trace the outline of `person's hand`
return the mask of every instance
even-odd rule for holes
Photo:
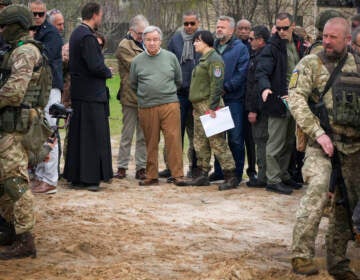
[[[209,108],[208,113],[209,114],[211,118],[216,118],[216,111],[212,110],[211,110]]]
[[[325,153],[330,157],[332,157],[334,152],[334,147],[332,142],[329,136],[325,134],[319,136],[316,140],[320,145]]]
[[[255,112],[249,112],[248,115],[248,121],[252,124],[256,123],[257,119],[257,113]]]
[[[269,94],[272,94],[272,91],[270,89],[267,89],[263,90],[262,94],[262,98],[263,102],[266,102]]]
[[[287,103],[288,101],[288,95],[285,95],[281,97],[282,99],[286,100]]]

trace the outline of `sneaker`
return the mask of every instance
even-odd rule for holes
[[[293,272],[297,274],[306,275],[311,275],[318,274],[319,271],[317,266],[313,260],[312,259],[300,258],[296,257],[298,258],[293,258],[291,262],[292,264]]]
[[[135,179],[142,180],[146,179],[146,172],[144,168],[140,168],[142,169],[137,170],[135,175]]]
[[[114,176],[114,178],[120,179],[124,179],[126,176],[126,169],[124,168],[118,168],[118,171],[117,172]]]

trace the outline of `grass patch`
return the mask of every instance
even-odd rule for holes
[[[122,114],[120,101],[116,99],[117,93],[119,89],[120,83],[120,78],[118,74],[113,76],[113,78],[107,80],[107,86],[109,87],[110,93],[110,101],[109,99],[110,107],[110,116],[109,120],[110,126],[110,132],[111,136],[118,135],[120,135],[122,127]]]

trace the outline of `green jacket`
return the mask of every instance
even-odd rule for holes
[[[224,64],[223,60],[219,54],[213,49],[205,54],[200,58],[199,63],[194,69],[192,73],[192,77],[191,81],[190,88],[189,100],[193,103],[195,103],[207,100],[209,105],[209,109],[214,110],[218,107],[223,90],[224,72]]]

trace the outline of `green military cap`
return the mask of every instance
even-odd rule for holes
[[[328,20],[335,17],[344,17],[341,13],[335,10],[326,10],[319,14],[319,15],[315,25],[316,27],[319,31],[323,31],[325,25]]]
[[[12,1],[10,0],[0,0],[0,5],[7,6],[12,4]]]
[[[0,25],[9,25],[14,23],[18,23],[25,29],[29,29],[29,28],[32,24],[32,14],[29,9],[25,6],[21,5],[10,5],[6,7],[0,12]]]

